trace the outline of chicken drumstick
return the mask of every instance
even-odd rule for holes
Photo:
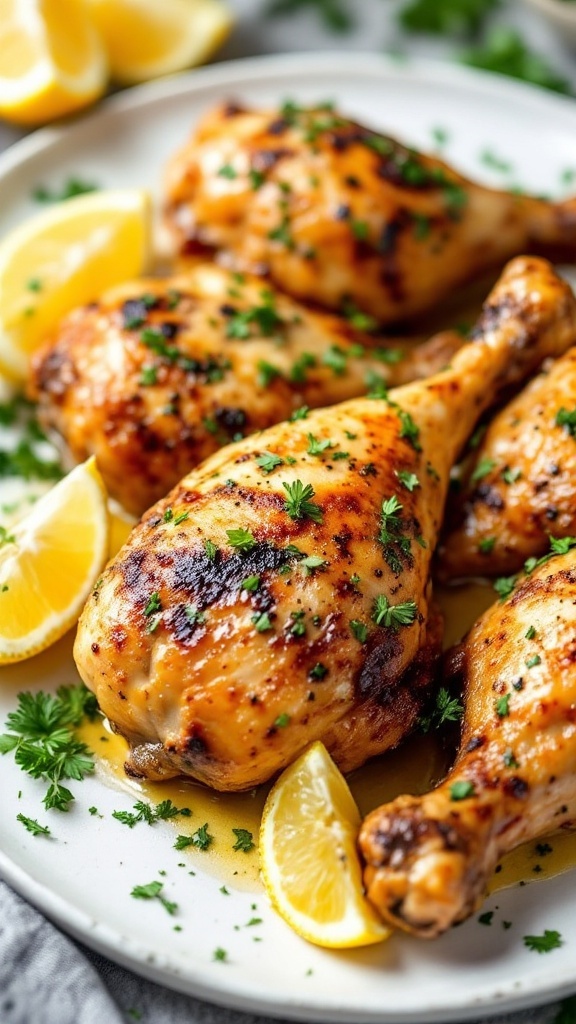
[[[563,827],[576,825],[576,788],[575,784],[576,738],[573,710],[576,704],[576,550],[568,550],[523,578],[505,602],[496,604],[479,619],[461,645],[451,652],[451,672],[465,681],[465,710],[460,751],[450,775],[433,791],[421,797],[402,796],[372,812],[363,823],[359,845],[366,864],[364,878],[369,898],[387,921],[420,937],[433,937],[472,914],[482,901],[492,872],[501,856],[519,844]]]
[[[128,771],[145,777],[188,774],[222,790],[240,790],[264,781],[295,758],[311,740],[321,739],[345,771],[399,742],[419,714],[439,646],[438,618],[430,606],[430,564],[441,520],[451,467],[478,417],[499,388],[524,376],[546,357],[564,351],[576,336],[576,303],[569,288],[544,260],[521,258],[511,264],[488,299],[472,341],[456,354],[450,367],[428,380],[393,390],[387,398],[357,400],[314,412],[232,445],[204,462],[148,513],[104,573],[81,617],[74,653],[81,676],[97,696],[102,710],[131,743]]]

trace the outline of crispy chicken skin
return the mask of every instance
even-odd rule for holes
[[[264,781],[295,758],[310,741],[321,738],[344,771],[397,743],[413,724],[426,697],[438,648],[438,618],[430,606],[430,565],[442,517],[451,467],[476,421],[496,393],[570,345],[576,326],[575,297],[544,260],[524,258],[511,263],[486,303],[474,337],[438,376],[391,391],[388,399],[359,399],[321,410],[232,445],[204,462],[148,513],[104,573],[81,617],[75,647],[77,667],[107,716],[132,744],[126,770],[148,778],[187,774],[222,790],[240,790]]]
[[[168,167],[165,191],[165,216],[180,252],[194,254],[207,248],[221,250],[221,258],[236,269],[267,273],[290,294],[338,310],[348,301],[387,324],[434,307],[461,284],[523,252],[537,251],[544,255],[576,255],[576,199],[558,203],[487,189],[472,183],[436,157],[427,156],[325,108],[305,109],[289,105],[278,111],[255,111],[228,104],[209,113]]]
[[[549,535],[560,537],[576,533],[576,350],[575,346],[556,362],[549,366],[492,420],[469,468],[452,526],[441,549],[440,565],[443,576],[498,575],[517,572],[527,558],[540,556],[548,549]]]
[[[185,473],[224,444],[289,417],[297,407],[332,404],[361,394],[382,384],[400,384],[441,368],[462,340],[450,331],[419,347],[401,340],[390,343],[364,334],[345,319],[307,309],[258,279],[239,277],[209,263],[194,268],[179,278],[132,282],[108,292],[99,302],[77,310],[66,318],[53,338],[34,359],[30,396],[39,402],[39,415],[44,427],[62,438],[72,459],[79,462],[94,454],[110,494],[130,512],[139,515],[170,490]]]
[[[482,616],[460,646],[451,652],[448,673],[465,681],[465,710],[460,751],[453,768],[441,785],[422,797],[402,796],[371,813],[363,823],[359,843],[366,865],[364,878],[368,896],[387,921],[421,937],[432,938],[471,915],[482,902],[488,882],[501,855],[522,843],[562,827],[576,826],[576,728],[574,718],[576,703],[576,551],[549,560],[520,582],[505,603],[497,603]]]

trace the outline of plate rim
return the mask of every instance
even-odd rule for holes
[[[108,98],[90,113],[61,122],[57,126],[40,129],[11,145],[0,157],[0,182],[21,165],[66,140],[72,145],[76,132],[90,132],[109,117],[122,116],[141,108],[207,88],[229,87],[237,91],[246,81],[267,80],[272,76],[335,74],[350,77],[404,78],[442,86],[460,84],[489,100],[501,99],[502,93],[524,105],[529,103],[532,113],[544,115],[551,112],[566,119],[567,130],[576,129],[576,103],[570,98],[491,73],[434,60],[417,58],[401,59],[372,52],[331,51],[275,54],[225,61],[137,86]],[[298,994],[282,1005],[265,995],[253,996],[234,979],[205,980],[206,970],[200,965],[187,975],[179,974],[176,969],[150,962],[120,931],[100,921],[50,889],[48,885],[32,877],[0,849],[0,877],[77,940],[136,973],[178,991],[226,1007],[288,1019],[314,1021],[352,1021],[367,1024],[393,1019],[384,1011],[352,1012],[311,1003]],[[465,1003],[439,1005],[418,1011],[394,1009],[394,1020],[407,1024],[443,1022],[478,1018],[489,1011],[500,1013],[533,1007],[548,1000],[561,998],[576,991],[576,974],[567,980],[565,969],[546,969],[528,975]]]

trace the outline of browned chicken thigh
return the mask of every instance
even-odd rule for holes
[[[77,310],[65,319],[54,338],[35,356],[29,393],[39,404],[39,415],[45,429],[61,436],[74,462],[94,454],[110,494],[130,512],[139,515],[168,492],[185,473],[224,444],[289,417],[299,407],[333,404],[387,384],[400,384],[440,369],[462,341],[455,333],[447,332],[420,347],[403,340],[378,340],[357,329],[367,323],[367,317],[353,316],[351,321],[306,308],[264,283],[205,263],[176,278],[132,282],[110,291],[98,302]]]
[[[485,896],[487,884],[500,857],[519,844],[555,830],[576,825],[576,550],[569,550],[524,576],[506,602],[494,604],[479,620],[460,646],[451,652],[449,672],[465,682],[465,710],[460,751],[452,771],[435,790],[421,797],[402,796],[372,812],[363,823],[359,845],[366,864],[364,878],[369,898],[387,921],[421,937],[433,937],[472,914]]]
[[[267,274],[291,294],[338,310],[349,301],[387,324],[434,307],[459,285],[525,251],[576,256],[576,200],[559,203],[483,188],[469,181],[438,158],[425,155],[386,136],[349,120],[330,108],[300,108],[289,103],[277,111],[253,111],[237,105],[223,106],[207,115],[169,166],[166,183],[166,218],[181,252],[194,254],[207,248],[220,250],[227,266]]]
[[[540,556],[548,549],[549,535],[560,537],[576,533],[576,347],[548,367],[494,418],[476,452],[467,474],[452,525],[440,552],[441,571],[444,576],[497,575],[517,572],[527,558]]]
[[[438,617],[431,606],[430,564],[440,526],[451,467],[477,419],[499,389],[531,372],[544,358],[565,351],[576,335],[576,304],[571,291],[544,260],[524,258],[512,262],[487,301],[472,342],[461,348],[448,368],[433,378],[390,391],[388,398],[360,399],[317,411],[227,447],[192,472],[146,515],[105,571],[82,613],[74,653],[81,677],[94,692],[104,713],[131,744],[128,772],[153,778],[185,773],[222,790],[245,789],[270,778],[314,740],[321,739],[345,771],[399,742],[414,723],[425,698],[439,647]]]

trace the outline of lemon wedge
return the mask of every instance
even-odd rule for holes
[[[47,122],[87,105],[103,94],[107,83],[107,61],[105,50],[85,0],[0,0],[0,116],[17,123],[31,125]]]
[[[75,306],[94,299],[107,288],[142,273],[148,258],[150,243],[150,204],[146,192],[134,189],[97,192],[73,198],[41,213],[14,230],[0,242],[0,369],[14,380],[26,379],[30,356],[63,315]]]
[[[232,25],[232,17],[226,5],[218,0],[106,0],[89,0],[93,15],[107,47],[111,73],[114,79],[121,84],[133,84],[200,64],[208,59],[227,37]]]
[[[280,776],[267,798],[262,819],[259,848],[262,875],[267,892],[277,911],[300,936],[317,945],[334,948],[346,948],[372,944],[387,938],[390,933],[363,895],[361,869],[356,849],[356,840],[360,825],[360,815],[347,785],[322,743],[316,742]]]
[[[94,458],[76,468],[39,500],[28,514],[8,530],[3,530],[0,539],[0,665],[20,661],[38,653],[59,639],[75,622],[107,558],[109,543],[109,526],[106,491],[94,462]]]

